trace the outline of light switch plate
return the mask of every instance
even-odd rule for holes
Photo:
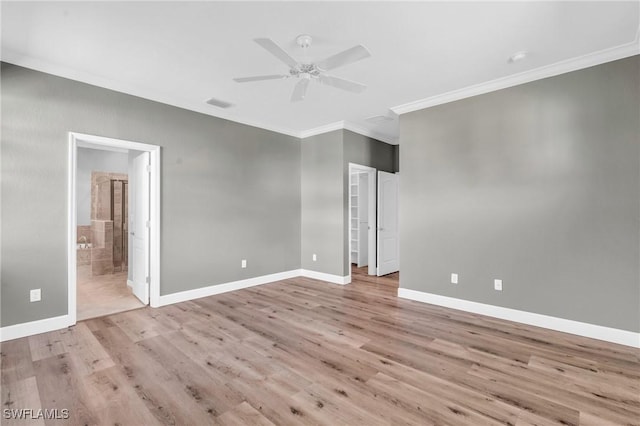
[[[247,266],[247,261],[248,260],[244,259],[241,262],[241,266],[242,268],[246,268]]]
[[[456,273],[451,273],[451,283],[454,284],[458,284],[458,274]]]

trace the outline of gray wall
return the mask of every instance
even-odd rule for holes
[[[395,162],[395,155],[398,147],[347,130],[343,130],[344,146],[343,181],[343,232],[345,236],[349,235],[349,170],[348,165],[351,163],[372,167],[378,170],[393,173],[398,171]],[[349,243],[348,238],[343,238],[343,269],[341,275],[345,276],[350,274]]]
[[[402,268],[401,287],[632,331],[640,331],[640,204],[640,60],[638,56],[419,111],[400,116],[402,174],[400,208]],[[493,278],[504,279],[504,292],[493,291]],[[460,274],[459,285],[448,284],[452,271]]]
[[[349,162],[372,167],[384,171],[394,172],[394,146],[345,130],[338,130],[332,132],[307,138],[302,141],[302,218],[301,265],[305,269],[340,276],[348,276],[350,269],[348,241],[348,183],[349,173],[348,166]],[[311,260],[314,252],[317,256],[317,261]]]
[[[302,268],[335,275],[343,276],[344,241],[343,216],[344,202],[342,189],[343,185],[343,160],[344,156],[343,139],[343,130],[338,130],[331,132],[307,138],[302,141],[302,223],[301,260]],[[318,261],[312,262],[312,256],[315,252]]]
[[[79,148],[77,155],[76,194],[77,198],[77,225],[91,225],[90,212],[91,214],[91,171],[122,173],[128,173],[128,154],[124,153],[95,149],[83,148]]]
[[[1,71],[2,96],[1,183],[2,198],[1,251],[2,312],[0,320],[2,326],[67,314],[67,212],[68,132],[73,131],[158,145],[162,147],[161,240],[161,295],[257,276],[300,268],[301,214],[300,139],[231,122],[3,63]],[[43,301],[28,303],[30,288],[41,288]],[[248,258],[248,269],[240,269],[240,260]]]

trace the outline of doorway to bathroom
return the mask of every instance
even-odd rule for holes
[[[69,315],[74,322],[143,307],[149,304],[156,307],[159,296],[159,160],[160,150],[157,146],[96,136],[70,133],[69,214],[69,260],[68,264],[69,286]]]

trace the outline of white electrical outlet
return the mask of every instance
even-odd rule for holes
[[[247,260],[245,259],[244,258],[241,262],[241,268],[246,268],[247,266]]]
[[[314,262],[317,261],[317,255],[315,253],[312,255],[312,259]]]
[[[454,284],[458,284],[458,274],[456,273],[451,273],[451,283]]]
[[[30,290],[30,302],[36,302],[41,301],[41,289],[34,289]]]
[[[503,284],[501,279],[494,279],[494,289],[498,291],[502,291],[503,289]]]

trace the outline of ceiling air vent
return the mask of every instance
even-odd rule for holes
[[[211,98],[206,101],[207,104],[217,107],[222,108],[229,108],[233,106],[233,104],[225,101],[213,98]]]

